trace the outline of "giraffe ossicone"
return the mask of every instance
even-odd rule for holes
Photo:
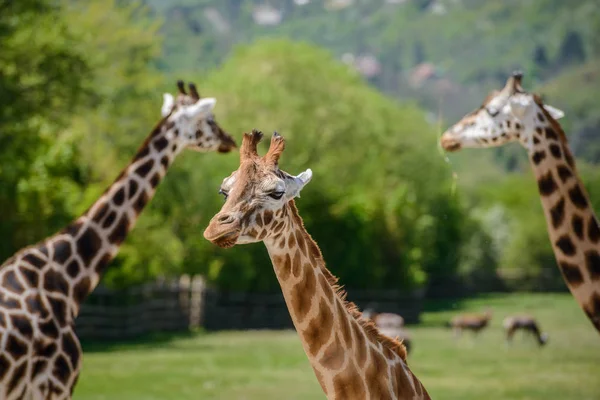
[[[549,235],[559,269],[567,286],[596,329],[600,332],[600,227],[584,186],[578,175],[574,158],[570,150],[565,133],[557,120],[565,115],[562,111],[544,103],[539,96],[525,92],[521,86],[522,74],[513,74],[501,91],[493,92],[478,109],[467,115],[444,133],[440,140],[443,148],[448,151],[455,151],[466,147],[477,148],[497,146],[513,141],[519,141],[527,150],[537,183]]]
[[[310,168],[295,177],[279,169],[279,159],[285,147],[285,140],[279,135],[274,133],[268,152],[262,157],[256,152],[263,133],[253,131],[244,135],[240,151],[240,167],[224,180],[219,191],[226,199],[221,211],[212,218],[204,233],[205,238],[221,247],[227,248],[235,245],[262,241],[266,246],[293,322],[317,379],[328,399],[429,399],[427,391],[406,365],[406,347],[400,342],[381,334],[373,324],[365,319],[353,304],[346,302],[344,291],[337,285],[337,280],[326,267],[320,249],[305,229],[294,200],[313,176]]]
[[[177,98],[163,95],[162,118],[143,143],[134,158],[102,196],[82,215],[60,232],[18,252],[0,267],[0,387],[0,399],[70,399],[81,368],[81,348],[73,326],[74,321],[86,296],[95,288],[110,260],[114,257],[145,206],[152,198],[158,185],[177,155],[187,148],[192,150],[228,152],[235,148],[235,141],[215,122],[212,112],[215,102],[213,98],[201,99],[194,85],[189,83],[187,93],[182,81],[177,84],[179,91]]]

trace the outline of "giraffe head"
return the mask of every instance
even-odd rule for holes
[[[257,154],[257,145],[263,136],[261,132],[254,130],[249,134],[244,134],[240,151],[240,167],[223,181],[219,192],[225,196],[225,203],[220,212],[213,217],[204,233],[206,239],[222,247],[230,247],[236,244],[257,242],[265,239],[282,231],[284,223],[273,217],[285,213],[289,202],[300,194],[301,189],[309,182],[312,176],[312,171],[308,169],[297,176],[291,175],[279,169],[278,160],[285,147],[284,138],[275,132],[272,137],[269,150],[262,158]]]
[[[513,141],[518,141],[528,149],[532,149],[535,129],[547,124],[549,118],[556,120],[565,116],[562,111],[548,105],[544,105],[538,96],[524,91],[521,85],[522,77],[521,72],[514,72],[502,90],[492,92],[478,109],[472,112],[447,130],[441,137],[441,146],[448,151],[455,151],[465,147],[487,147],[498,146]]]
[[[167,92],[163,96],[163,103],[161,111],[165,123],[173,127],[174,139],[181,141],[185,147],[198,151],[215,151],[226,153],[236,147],[235,141],[216,122],[212,112],[217,100],[213,98],[201,98],[194,83],[189,83],[189,94],[187,93],[183,82],[178,80],[177,84],[179,93],[176,98]]]

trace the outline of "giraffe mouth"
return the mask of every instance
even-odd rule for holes
[[[452,135],[448,133],[444,133],[441,138],[440,141],[442,147],[445,151],[452,152],[460,150],[461,146],[461,143]]]
[[[218,234],[218,236],[210,237],[205,233],[205,238],[214,244],[222,248],[228,248],[232,247],[236,244],[240,234],[240,229],[235,229],[230,231]]]

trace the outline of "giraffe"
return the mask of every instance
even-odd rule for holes
[[[429,399],[427,391],[407,366],[405,346],[400,342],[382,335],[372,323],[363,318],[355,306],[345,301],[345,293],[337,284],[337,278],[327,269],[319,247],[305,229],[295,204],[294,199],[311,179],[313,172],[309,169],[295,177],[279,169],[278,161],[285,147],[284,138],[275,132],[272,138],[269,150],[263,158],[258,155],[257,146],[263,134],[255,130],[245,134],[240,149],[240,167],[223,181],[220,190],[226,200],[221,210],[211,220],[204,233],[206,239],[223,248],[241,244],[263,241],[268,251],[294,325],[317,379],[328,399]]]
[[[522,74],[516,71],[508,80],[504,88],[489,95],[480,108],[469,114],[445,132],[441,138],[441,146],[448,151],[455,151],[465,147],[488,147],[497,146],[513,141],[521,143],[527,151],[536,178],[549,236],[558,265],[567,286],[596,329],[600,332],[600,227],[583,184],[578,176],[574,159],[568,145],[566,135],[557,120],[564,116],[563,112],[542,102],[539,96],[524,91],[521,85]]]
[[[176,99],[171,94],[165,94],[162,110],[163,117],[142,145],[133,159],[116,180],[89,209],[60,232],[18,252],[0,267],[0,399],[70,399],[81,368],[81,347],[74,331],[74,322],[83,301],[98,283],[109,261],[113,258],[144,207],[154,195],[157,186],[176,157],[185,147],[201,151],[229,152],[235,145],[233,139],[219,127],[212,115],[215,99],[207,98],[201,99],[194,84],[189,85],[190,94],[186,93],[183,82],[178,81],[179,94]]]

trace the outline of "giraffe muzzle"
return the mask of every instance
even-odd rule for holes
[[[441,145],[444,150],[450,152],[452,152],[460,150],[461,146],[461,144],[459,140],[451,133],[447,132],[442,135],[442,136],[440,140]]]
[[[236,244],[241,231],[241,227],[239,219],[228,213],[222,213],[215,215],[204,232],[204,237],[211,242],[222,248],[229,248]]]

